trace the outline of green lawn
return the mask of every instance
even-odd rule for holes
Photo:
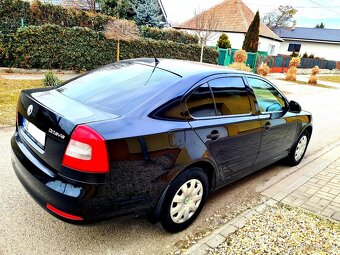
[[[25,89],[43,87],[42,80],[12,80],[0,78],[0,125],[15,125],[16,107],[19,94],[21,90]]]
[[[340,83],[340,76],[319,76],[318,79],[323,81],[327,81],[331,82]]]

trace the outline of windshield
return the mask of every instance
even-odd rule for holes
[[[102,68],[69,82],[57,89],[61,93],[71,98],[88,105],[117,115],[123,115],[142,103],[146,100],[155,95],[179,81],[181,77],[164,70],[141,64],[129,62],[119,62]]]

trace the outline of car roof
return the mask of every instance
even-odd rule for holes
[[[171,72],[180,76],[184,78],[190,76],[198,74],[228,73],[232,73],[245,74],[246,72],[239,71],[234,69],[223,66],[205,63],[184,60],[170,59],[160,58],[156,60],[158,61],[157,68],[159,68]],[[153,66],[157,63],[155,58],[139,58],[137,59],[130,59],[126,61]]]

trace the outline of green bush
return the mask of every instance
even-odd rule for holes
[[[171,41],[179,43],[190,44],[197,44],[199,40],[197,36],[195,35],[190,34],[186,32],[181,31],[174,29],[161,29],[153,27],[143,26],[141,28],[141,34],[143,37],[152,39],[156,40]]]
[[[291,55],[289,56],[294,57],[298,57],[300,55],[294,51],[293,51]]]
[[[45,77],[43,81],[44,86],[50,86],[55,87],[61,84],[62,83],[60,79],[51,71],[47,73],[46,72]]]
[[[109,63],[114,62],[116,54],[116,41],[106,39],[102,32],[96,32],[87,28],[76,27],[72,28],[67,28],[54,25],[44,25],[42,26],[32,26],[21,28],[15,33],[0,37],[3,38],[0,42],[4,49],[4,57],[2,65],[9,67],[57,69],[90,70]],[[152,57],[152,51],[159,58],[169,58],[199,61],[200,53],[200,46],[192,44],[179,44],[169,41],[144,40],[144,39],[130,42],[121,41],[121,51],[120,55],[121,59],[137,58],[142,57]],[[216,63],[218,54],[215,49],[205,48],[204,58],[204,62],[212,63]]]
[[[222,33],[218,40],[217,45],[218,48],[225,48],[223,49],[231,48],[231,44],[229,39],[227,35],[228,34]]]

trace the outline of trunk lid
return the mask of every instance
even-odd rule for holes
[[[41,88],[43,89],[26,90],[21,92],[18,102],[18,121],[17,126],[20,136],[25,143],[27,147],[31,149],[38,158],[56,171],[61,170],[61,164],[64,153],[72,132],[77,125],[87,123],[117,118],[120,117],[111,113],[100,111],[81,103],[62,94],[52,88]]]

